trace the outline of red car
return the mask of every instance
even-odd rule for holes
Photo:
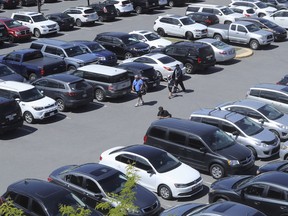
[[[25,40],[26,41],[30,41],[32,34],[32,33],[28,27],[24,26],[19,22],[13,19],[9,18],[0,18],[0,23],[4,24],[9,34],[9,42],[13,43],[13,42],[17,41],[21,41]]]

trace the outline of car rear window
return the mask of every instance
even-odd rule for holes
[[[208,56],[214,53],[213,52],[213,51],[210,45],[209,46],[205,46],[198,49],[199,55],[199,56],[204,57]]]
[[[86,14],[90,14],[95,13],[95,10],[93,9],[88,9],[84,10],[85,15]]]
[[[254,14],[256,12],[252,9],[248,9],[245,11],[249,14]]]
[[[163,57],[162,57],[158,59],[161,63],[165,64],[175,62],[175,59],[171,57],[167,56]]]
[[[124,73],[123,73],[113,76],[110,77],[109,80],[110,83],[115,83],[123,81],[130,80],[128,74],[128,72]]]
[[[156,73],[156,72],[154,68],[149,68],[151,69],[143,70],[141,74],[143,77],[152,77],[157,74]]]
[[[130,4],[130,1],[122,1],[122,5]]]
[[[83,80],[79,81],[73,83],[70,83],[69,86],[72,90],[81,90],[86,88],[90,85],[88,83]]]

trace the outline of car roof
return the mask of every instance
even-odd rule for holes
[[[165,17],[169,17],[177,19],[186,18],[188,17],[186,16],[172,14],[167,14],[163,16],[159,16],[159,19]]]
[[[244,9],[242,10],[254,9],[248,6],[239,6],[231,5],[233,6],[229,8]]]
[[[96,44],[100,44],[96,41],[92,41],[84,40],[75,40],[68,42],[71,43],[79,45],[79,44],[83,45]]]
[[[122,68],[126,70],[127,69],[133,69],[137,71],[145,70],[149,69],[154,68],[153,66],[138,62],[125,62],[127,63],[122,63],[116,66],[118,68]]]
[[[64,14],[66,13],[58,12],[56,13],[52,13],[45,15],[48,16],[59,16]]]
[[[202,42],[205,43],[203,42],[211,43],[219,41],[213,38],[204,38],[202,39],[197,40],[197,42]]]
[[[188,15],[195,15],[193,14],[206,16],[211,16],[218,17],[216,15],[211,13],[205,12],[194,12]]]
[[[31,52],[39,52],[43,53],[39,50],[30,48],[26,48],[22,49],[14,50],[10,53],[17,53],[21,54]],[[9,52],[8,54],[10,54]]]
[[[81,67],[80,66],[77,70],[89,71],[89,72],[106,75],[113,76],[121,74],[127,72],[126,70],[114,67],[107,66],[103,65],[97,65],[93,64],[95,65],[88,65]]]
[[[63,49],[73,46],[75,46],[75,44],[65,41],[56,39],[50,39],[47,38],[43,39],[39,39],[35,41],[31,42],[33,43],[36,42],[34,43],[46,44],[53,45],[55,46],[65,48]]]
[[[257,88],[262,89],[260,88],[264,89],[267,89],[280,91],[286,93],[288,93],[288,86],[275,84],[269,83],[260,83],[262,84],[257,84],[250,88],[250,89]]]
[[[144,30],[136,30],[129,33],[136,33],[144,35],[150,33],[154,33],[152,31]]]
[[[26,83],[19,82],[15,81],[0,81],[0,87],[1,89],[5,89],[17,91],[25,91],[30,89],[35,88],[33,85]]]
[[[146,57],[144,56],[150,57],[156,59],[163,58],[161,57],[166,57],[173,58],[165,54],[159,53],[149,53],[147,54],[146,54],[142,56],[139,57]]]
[[[90,9],[94,9],[90,7],[81,6],[77,6],[79,7],[70,7],[65,10],[67,10],[74,9],[83,10]]]
[[[232,102],[229,103],[229,101],[227,104],[223,104],[223,106],[231,105],[235,105],[243,107],[249,107],[253,108],[257,110],[262,107],[268,104],[259,101],[248,99],[242,99],[244,100],[240,100]]]
[[[238,20],[234,23],[236,24],[240,24],[245,26],[253,24],[253,23],[252,23],[248,21],[244,21]],[[254,25],[255,25],[256,24],[254,24]]]
[[[187,47],[197,47],[197,48],[205,46],[209,46],[211,45],[207,45],[207,44],[195,41],[194,42],[186,41],[177,41],[179,42],[175,42],[172,44],[168,46],[170,46],[179,45]]]
[[[56,80],[67,83],[72,83],[77,82],[83,80],[84,80],[84,79],[74,75],[68,74],[52,74],[54,75],[50,75],[42,78],[46,79],[45,78],[49,79]]]
[[[195,5],[194,3],[187,6],[190,7],[206,7],[219,8],[228,7],[223,5],[208,4],[196,3]]]
[[[103,35],[110,36],[119,37],[120,38],[128,35],[128,36],[132,37],[127,33],[123,32],[103,32],[101,33],[96,36],[100,35],[99,36]]]
[[[41,13],[29,11],[19,11],[12,14],[16,14],[27,15],[31,16],[38,15],[43,15]]]
[[[270,172],[266,172],[259,175],[254,178],[253,179],[252,181],[256,183],[259,182],[263,182],[272,184],[287,188],[288,191],[287,181],[288,183],[288,173],[275,171],[268,171]]]
[[[0,17],[0,20],[3,21],[14,20],[14,19],[7,17]]]

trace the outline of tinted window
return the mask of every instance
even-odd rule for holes
[[[195,12],[198,12],[199,11],[199,7],[189,7],[188,6],[187,11]]]
[[[167,56],[163,57],[162,57],[158,59],[161,63],[166,64],[170,63],[175,62],[175,59],[171,57]]]
[[[88,83],[83,80],[82,81],[74,82],[75,83],[70,83],[69,85],[72,90],[80,90],[85,89],[89,86],[90,86]],[[64,86],[63,87],[64,89]]]
[[[150,129],[149,134],[150,136],[158,138],[165,139],[166,131],[165,129],[157,128],[154,127]]]
[[[135,156],[127,154],[120,154],[122,155],[118,155],[116,158],[116,160],[122,162],[126,164],[132,164],[136,162]]]
[[[129,77],[128,72],[124,72],[126,73],[122,73],[114,76],[111,76],[107,79],[109,79],[109,83],[115,83],[125,81],[128,79],[129,79]]]
[[[96,183],[89,179],[86,179],[86,183],[84,188],[88,190],[89,191],[90,191],[94,193],[99,193],[101,192],[99,188]]]
[[[251,89],[253,90],[250,90],[249,94],[252,96],[254,96],[259,97],[260,91],[261,90],[257,90]]]
[[[21,195],[18,194],[16,197],[15,201],[14,199],[15,203],[16,203],[26,209],[28,209],[29,198],[25,196]]]
[[[39,203],[34,200],[32,202],[31,208],[31,212],[32,212],[38,216],[46,216],[46,214]]]
[[[286,200],[285,196],[285,192],[284,191],[277,188],[271,186],[268,191],[267,194],[267,198],[279,200],[283,200],[284,201]]]
[[[244,189],[245,193],[245,194],[255,196],[262,196],[264,190],[264,186],[260,185],[251,185]]]
[[[30,47],[30,48],[35,49],[41,50],[43,46],[43,44],[40,44],[32,43]]]
[[[275,100],[276,99],[275,94],[275,93],[263,90],[263,91],[260,92],[260,97],[268,99]]]
[[[185,141],[186,137],[184,134],[177,132],[173,132],[172,130],[169,134],[168,139],[173,142],[176,143],[183,145],[185,144]]]
[[[199,149],[204,147],[204,145],[201,140],[197,139],[199,138],[192,137],[188,137],[188,139],[187,146],[192,148],[194,149],[198,149],[199,151]]]

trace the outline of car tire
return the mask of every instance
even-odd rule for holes
[[[142,7],[138,6],[136,6],[135,11],[137,14],[141,14],[143,11]]]
[[[168,5],[171,7],[174,7],[175,5],[173,0],[169,0],[171,1],[168,1]]]
[[[163,76],[161,72],[157,70],[156,72],[157,74],[157,78],[158,76],[161,81],[164,80]]]
[[[15,41],[15,39],[13,35],[9,34],[8,37],[9,44],[10,43],[14,43]]]
[[[116,13],[117,17],[120,17],[121,15],[121,13],[119,9],[116,9]]]
[[[28,78],[31,82],[32,81],[37,79],[37,75],[34,73],[30,73]]]
[[[28,111],[26,111],[25,113],[24,111],[23,117],[26,122],[30,124],[32,124],[34,122],[34,118],[32,114]]]
[[[253,147],[249,146],[246,147],[249,148],[254,156],[256,160],[257,156],[257,152]]]
[[[34,35],[36,38],[40,38],[41,37],[41,33],[39,29],[36,28],[34,31]]]
[[[0,10],[3,10],[4,8],[4,4],[2,4],[4,3],[0,4]]]
[[[129,52],[126,52],[124,55],[124,59],[128,59],[133,57],[133,54]]]
[[[188,40],[193,40],[194,37],[192,32],[188,31],[187,33],[186,31],[185,38]]]
[[[158,28],[157,31],[158,35],[162,37],[164,37],[166,35],[164,29],[160,28]]]
[[[260,46],[258,41],[254,39],[252,39],[249,43],[250,48],[254,50],[255,50],[259,49],[259,45]]]
[[[283,157],[284,160],[288,160],[288,154]]]
[[[67,69],[69,70],[67,71],[75,71],[76,69],[76,67],[72,65],[69,65]]]
[[[59,98],[57,99],[56,100],[57,108],[59,112],[62,112],[66,110],[66,108],[64,100],[60,98]]]
[[[185,62],[186,72],[187,74],[191,74],[195,73],[195,69],[194,65],[188,62],[186,64]]]
[[[219,179],[224,177],[225,176],[225,172],[223,167],[219,164],[212,164],[210,167],[210,172],[211,176],[215,179]]]
[[[158,191],[158,193],[163,199],[168,200],[172,199],[172,193],[170,188],[166,185],[160,185]]]
[[[103,90],[101,89],[96,89],[95,92],[95,99],[100,102],[101,102],[105,100],[105,95]]]
[[[258,16],[260,18],[264,17],[266,15],[262,13],[259,13]]]
[[[82,25],[82,21],[79,19],[77,19],[75,23],[77,27],[81,27]]]
[[[99,16],[98,19],[99,22],[103,22],[104,20],[103,16]]]
[[[223,37],[219,34],[216,34],[212,37],[216,40],[221,41],[223,40]]]

